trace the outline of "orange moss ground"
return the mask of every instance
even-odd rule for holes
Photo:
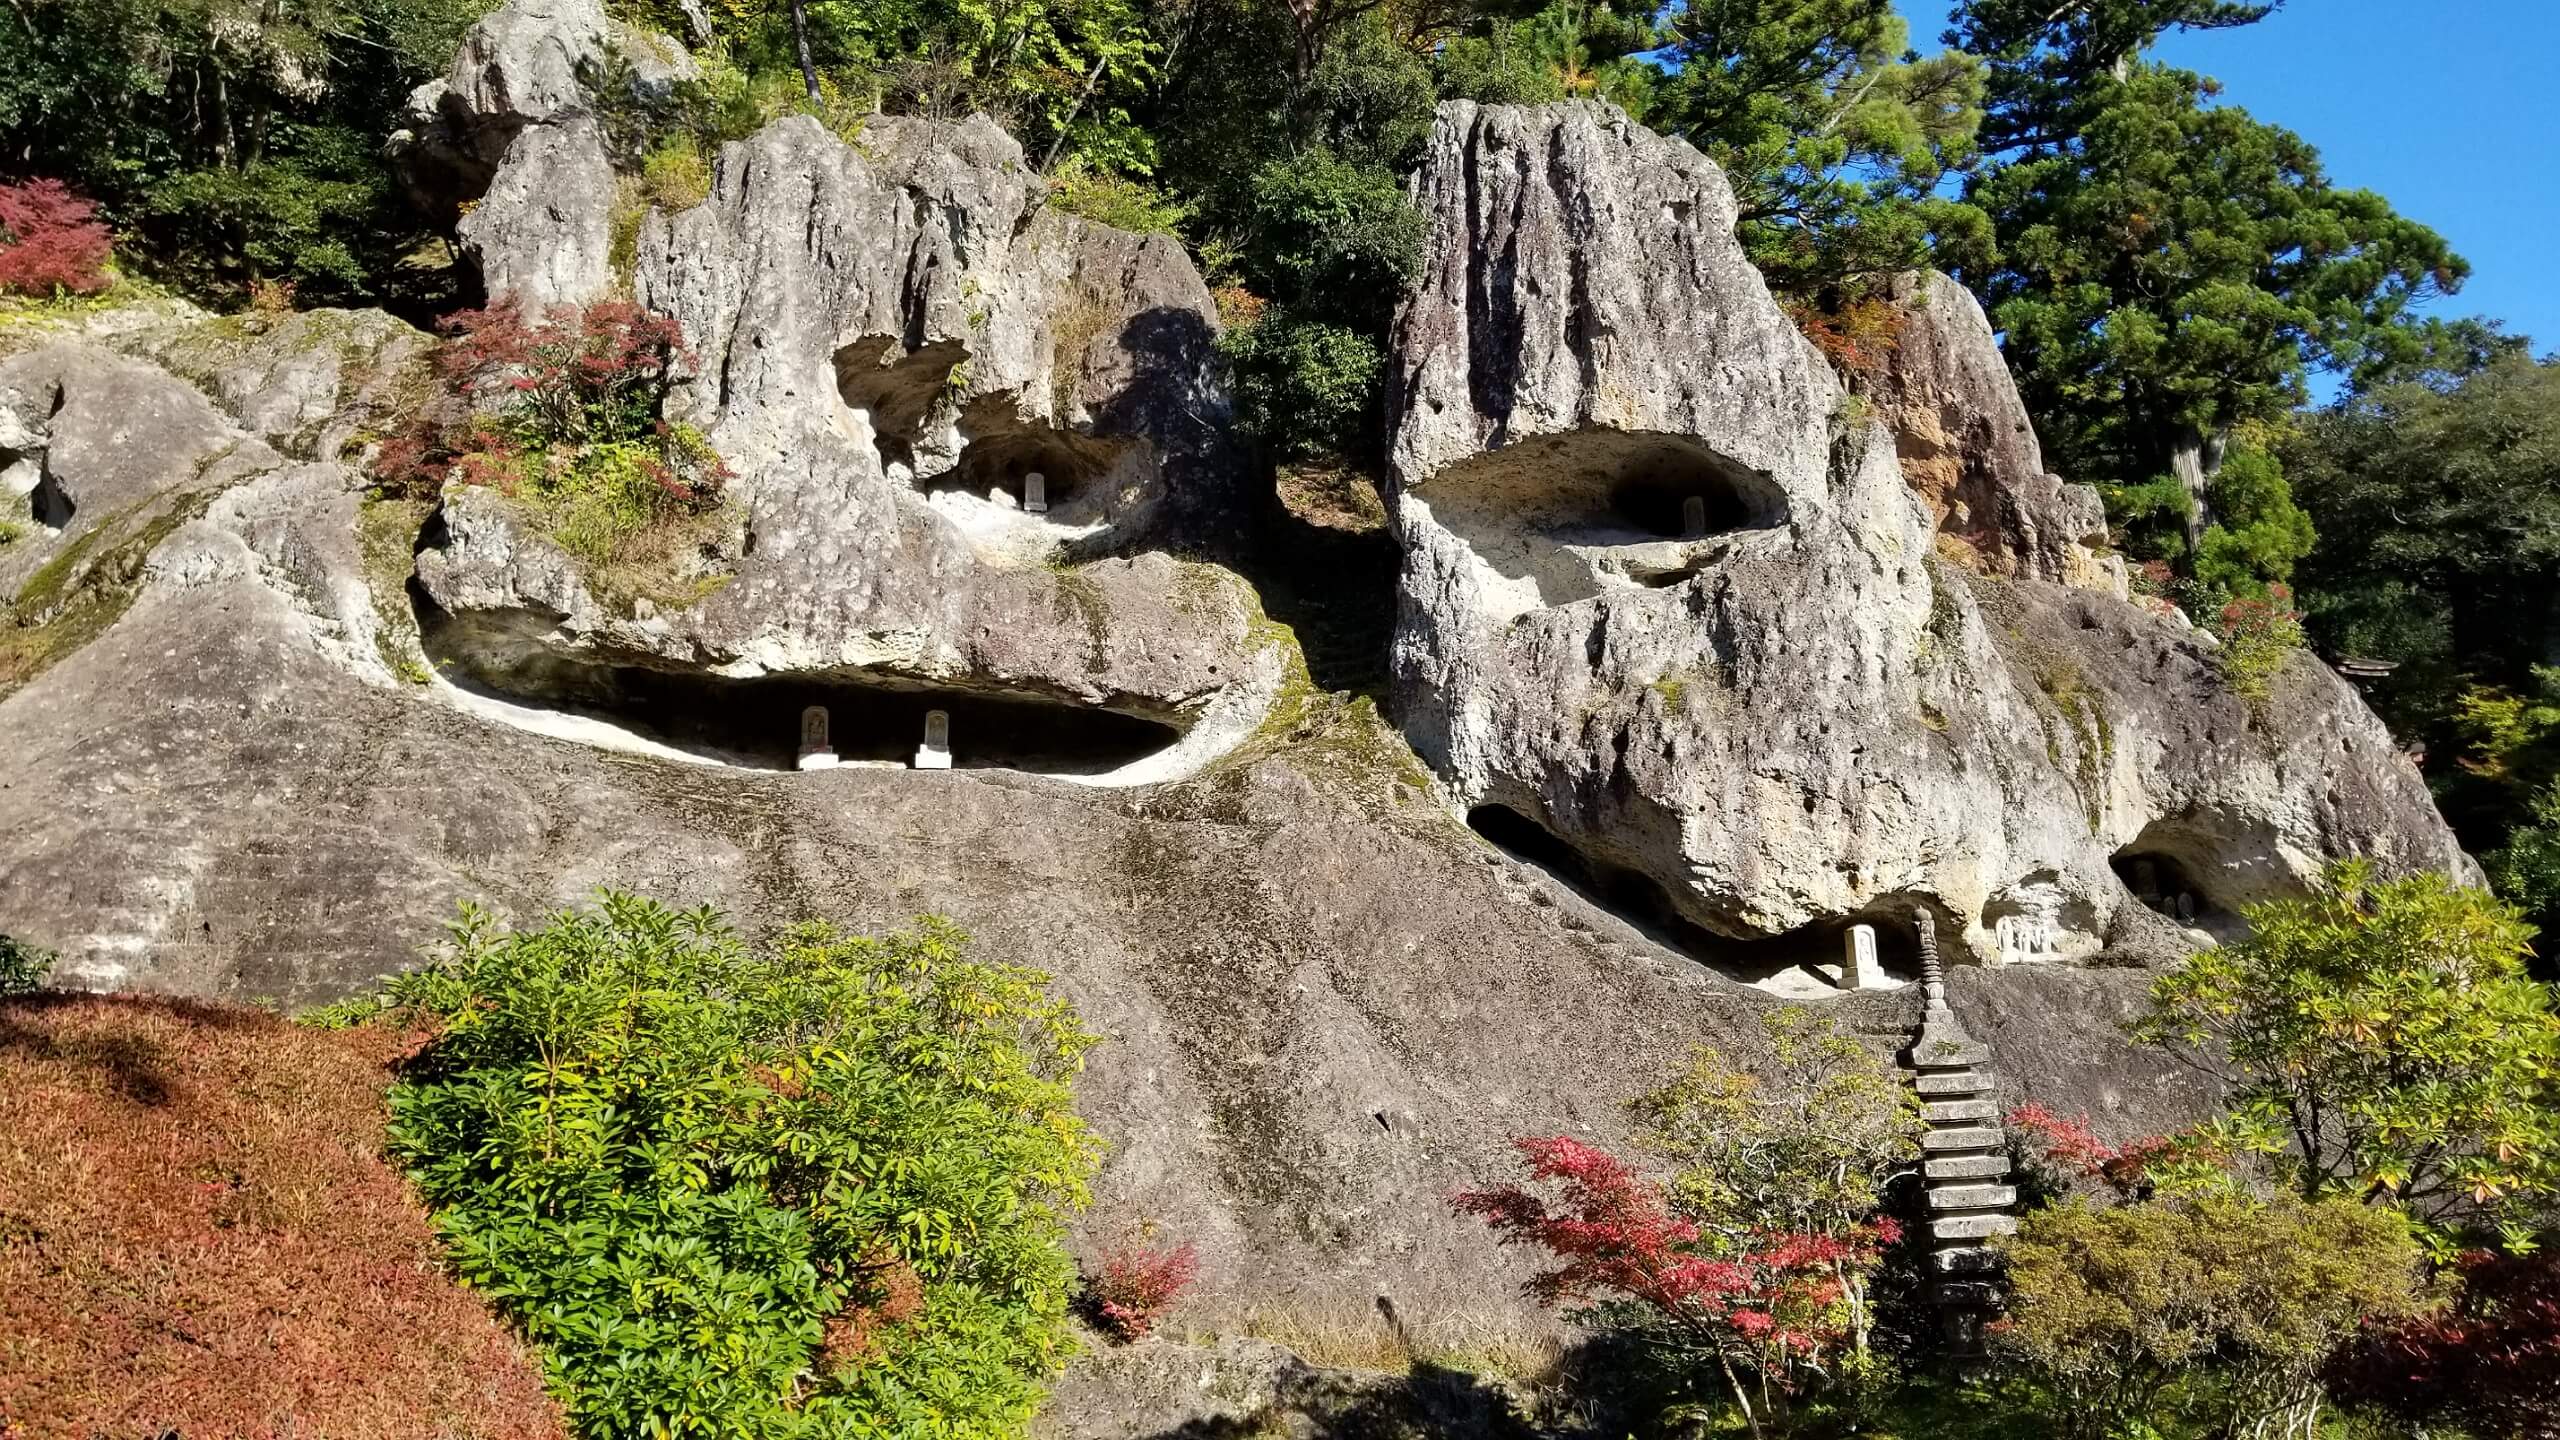
[[[482,1303],[442,1274],[429,1218],[380,1157],[383,1090],[401,1038],[376,1031],[318,1033],[252,1010],[150,999],[48,996],[0,1002],[0,1437],[329,1437],[333,1440],[558,1438],[562,1425],[525,1350]]]

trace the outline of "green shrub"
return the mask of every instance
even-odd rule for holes
[[[2306,638],[2288,587],[2272,582],[2259,591],[2229,599],[2210,618],[2208,627],[2219,643],[2214,656],[2216,667],[2229,688],[2254,708],[2263,706],[2270,697],[2272,683],[2293,654],[2302,647]]]
[[[687,135],[664,139],[649,151],[642,164],[641,179],[643,193],[651,204],[671,213],[691,209],[709,197],[713,176],[699,142]]]
[[[2179,1409],[2227,1434],[2306,1434],[2320,1402],[2319,1367],[2366,1322],[2389,1325],[2420,1310],[2419,1253],[2404,1215],[2338,1196],[2311,1203],[2288,1195],[2264,1203],[2229,1191],[2100,1210],[2078,1203],[2028,1214],[2015,1237],[2003,1243],[2011,1297],[2008,1317],[1993,1330],[2000,1353],[2051,1391],[2050,1420],[2070,1437],[2158,1435]]]
[[[1148,183],[1099,170],[1081,157],[1073,157],[1053,174],[1047,200],[1052,207],[1094,222],[1137,233],[1174,234],[1193,209]]]
[[[1385,357],[1376,341],[1359,331],[1280,312],[1226,333],[1220,342],[1233,371],[1239,425],[1279,460],[1296,460],[1326,453],[1359,454],[1367,450],[1380,396]]]
[[[57,958],[54,952],[36,947],[0,933],[0,996],[30,993],[43,987]]]
[[[393,1090],[390,1146],[434,1208],[462,1278],[503,1305],[535,1340],[577,1430],[598,1439],[636,1435],[974,1437],[1017,1432],[1071,1343],[1065,1317],[1075,1271],[1061,1244],[1061,1209],[1082,1205],[1098,1147],[1070,1109],[1069,1080],[1093,1041],[1037,972],[968,960],[964,935],[940,920],[876,940],[805,924],[766,949],[744,946],[719,917],[607,891],[595,912],[559,915],[538,931],[508,932],[466,905],[446,957],[391,984],[389,1021],[430,1023],[436,1035]]]

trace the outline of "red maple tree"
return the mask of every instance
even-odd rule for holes
[[[74,194],[58,180],[38,179],[14,185],[0,185],[0,289],[47,299],[61,293],[90,294],[106,289],[110,282],[104,268],[111,252],[110,230],[95,218],[95,204]]]
[[[1527,1291],[1545,1305],[1629,1300],[1645,1308],[1690,1345],[1712,1357],[1755,1436],[1761,1433],[1762,1413],[1781,1409],[1806,1379],[1829,1371],[1853,1335],[1844,1302],[1849,1272],[1872,1268],[1899,1235],[1894,1221],[1880,1217],[1843,1235],[1752,1231],[1736,1235],[1709,1231],[1679,1213],[1666,1189],[1607,1152],[1568,1136],[1515,1139],[1534,1181],[1561,1186],[1556,1205],[1521,1185],[1502,1185],[1464,1192],[1453,1199],[1456,1210],[1485,1220],[1507,1244],[1536,1245],[1561,1262],[1528,1281]]]

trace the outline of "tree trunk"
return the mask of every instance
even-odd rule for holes
[[[804,80],[807,98],[812,106],[823,104],[818,78],[813,63],[808,39],[805,0],[791,0],[790,10],[798,64]]]
[[[2229,432],[2218,429],[2209,434],[2190,427],[2181,428],[2170,450],[2170,470],[2185,489],[2190,502],[2186,528],[2190,555],[2200,547],[2201,538],[2213,519],[2207,497],[2209,484],[2223,462]]]
[[[1073,107],[1060,125],[1059,129],[1043,159],[1040,168],[1044,174],[1051,171],[1076,119],[1093,94],[1107,65],[1107,57],[1099,57],[1095,62]]]

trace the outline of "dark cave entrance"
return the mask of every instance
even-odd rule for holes
[[[2187,862],[2162,849],[2146,848],[2138,841],[2110,856],[2110,867],[2129,893],[2147,908],[2163,916],[2189,924],[2230,919],[2232,912],[2209,893]]]
[[[727,677],[640,664],[564,658],[539,643],[540,624],[461,624],[447,617],[413,587],[426,653],[458,687],[497,699],[600,721],[666,745],[728,764],[768,770],[798,770],[803,711],[813,706],[827,709],[830,746],[842,765],[910,765],[924,740],[929,711],[946,714],[951,765],[1072,776],[1100,775],[1166,750],[1182,733],[1166,721],[1056,699],[861,675]]]
[[[1646,537],[1667,540],[1693,540],[1754,526],[1755,509],[1729,477],[1714,467],[1691,463],[1647,466],[1634,471],[1607,491],[1608,515]]]
[[[1857,913],[1821,919],[1775,936],[1743,940],[1719,934],[1681,913],[1666,889],[1649,875],[1588,855],[1523,813],[1499,804],[1483,804],[1467,812],[1469,828],[1514,859],[1534,867],[1663,946],[1734,979],[1755,984],[1794,969],[1841,965],[1851,926],[1864,923],[1874,928],[1878,963],[1890,979],[1914,981],[1920,973],[1918,935],[1907,905],[1898,908],[1882,901]],[[1942,934],[1950,921],[1940,916]]]

